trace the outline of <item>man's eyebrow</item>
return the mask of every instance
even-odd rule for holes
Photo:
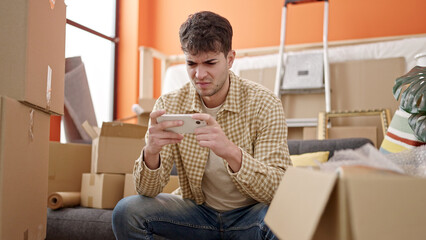
[[[211,58],[213,59],[209,59],[205,61],[202,62],[204,63],[211,63],[217,60],[216,58]],[[186,59],[186,62],[189,63],[196,63],[192,60]]]
[[[206,63],[210,63],[217,60],[218,59],[212,58],[214,59],[209,59],[203,62]]]

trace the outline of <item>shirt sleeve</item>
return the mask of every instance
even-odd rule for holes
[[[257,137],[253,144],[254,148],[252,156],[248,152],[241,148],[242,154],[242,164],[240,170],[234,174],[228,166],[228,172],[234,180],[241,192],[260,202],[270,203],[275,193],[288,166],[291,166],[291,162],[287,144],[287,127],[281,102],[277,100],[266,109],[259,111],[257,122]]]
[[[160,154],[160,165],[158,169],[153,170],[147,167],[143,158],[143,150],[141,155],[135,162],[133,173],[134,180],[137,193],[145,196],[154,197],[160,193],[161,193],[164,187],[168,182],[170,178],[170,174],[173,163],[171,156],[170,151],[162,151]],[[163,109],[163,104],[161,98],[157,100],[153,110],[154,111],[158,109]],[[145,139],[147,143],[149,135],[149,131],[146,132]],[[151,122],[149,120],[149,126],[151,126]]]
[[[162,166],[160,162],[160,167],[154,170],[149,169],[146,165],[143,159],[143,150],[141,155],[135,162],[133,174],[137,193],[143,195],[151,197],[155,197],[157,195],[162,191],[160,179],[160,175]]]

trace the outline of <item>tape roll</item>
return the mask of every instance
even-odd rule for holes
[[[54,210],[57,209],[67,207],[72,207],[80,205],[81,200],[81,196],[80,192],[55,192],[51,194],[50,194],[48,198],[48,207]]]

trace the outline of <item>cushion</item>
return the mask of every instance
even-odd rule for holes
[[[371,140],[364,138],[343,138],[341,139],[336,139],[314,140],[288,140],[288,147],[290,155],[297,155],[305,153],[315,152],[322,151],[330,151],[329,159],[333,156],[334,151],[338,150],[347,149],[355,149],[360,147],[366,144],[373,144]]]
[[[381,145],[379,150],[384,154],[395,153],[401,152],[405,150],[412,149],[418,146],[425,144],[417,139],[408,123],[408,119],[410,114],[401,109],[397,109],[393,117],[384,139]]]
[[[77,207],[72,208],[64,208],[56,210],[48,209],[47,227],[46,240],[66,240],[64,239],[83,240],[87,239],[96,240],[114,240],[115,238],[112,229],[112,210]]]
[[[292,163],[294,167],[311,166],[315,166],[317,165],[317,161],[321,163],[326,162],[328,159],[329,155],[329,151],[320,151],[318,152],[308,153],[297,155],[292,155],[290,156]]]

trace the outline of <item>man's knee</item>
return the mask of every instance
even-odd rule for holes
[[[122,223],[123,221],[127,221],[130,219],[132,219],[131,216],[134,212],[132,209],[138,208],[138,206],[141,207],[141,204],[140,206],[142,200],[139,198],[143,197],[138,195],[134,195],[122,199],[119,201],[113,210],[112,217],[113,224],[114,224],[118,221]]]
[[[116,238],[119,239],[128,239],[130,235],[135,236],[141,236],[145,234],[143,210],[144,204],[144,199],[148,198],[143,196],[138,195],[134,195],[122,199],[118,202],[113,211],[112,216],[112,228]]]

